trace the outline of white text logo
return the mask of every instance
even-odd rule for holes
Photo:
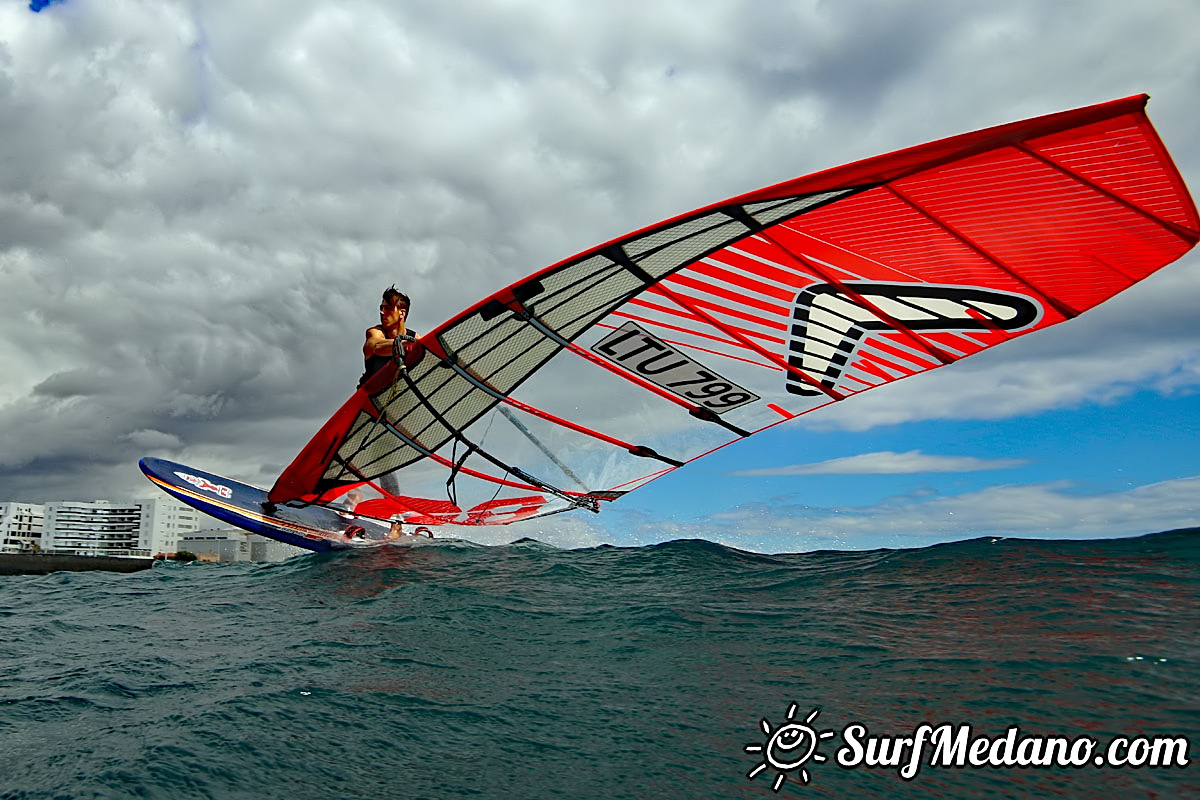
[[[232,498],[233,493],[232,489],[227,486],[214,483],[204,478],[177,471],[174,473],[184,481],[191,484],[199,489],[213,493],[226,499]]]

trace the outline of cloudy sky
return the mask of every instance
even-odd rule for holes
[[[145,497],[155,492],[135,466],[143,454],[167,457],[266,486],[351,391],[361,367],[360,343],[384,287],[395,281],[415,297],[412,325],[422,331],[525,274],[622,233],[735,194],[863,157],[995,124],[1146,92],[1152,119],[1192,189],[1200,187],[1200,5],[1191,0],[1118,0],[687,2],[284,0],[64,0],[47,4],[0,0],[0,502]],[[1110,537],[1200,524],[1200,256],[1193,253],[1122,296],[1066,325],[862,396],[724,450],[624,499],[601,518],[563,519],[489,534],[572,544],[634,544],[693,535],[761,551],[915,545],[982,535]]]

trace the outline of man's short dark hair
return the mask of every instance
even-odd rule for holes
[[[385,304],[390,305],[400,305],[407,310],[410,308],[410,298],[405,294],[399,291],[394,284],[383,292],[382,299]]]

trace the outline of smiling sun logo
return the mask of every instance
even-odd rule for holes
[[[764,744],[752,743],[745,745],[744,752],[761,754],[764,759],[747,773],[747,778],[751,780],[770,767],[777,772],[772,788],[777,793],[786,781],[788,773],[798,769],[798,782],[803,785],[809,782],[810,776],[804,765],[810,760],[820,763],[828,759],[817,751],[820,741],[835,736],[834,730],[817,731],[810,725],[819,715],[819,708],[814,708],[802,723],[793,721],[798,707],[794,702],[788,708],[785,723],[773,730],[769,721],[764,718],[760,721],[760,729],[768,737]]]

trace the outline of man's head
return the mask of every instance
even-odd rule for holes
[[[380,308],[380,319],[382,324],[390,328],[403,324],[406,320],[410,302],[409,296],[397,290],[393,284],[383,293]]]

